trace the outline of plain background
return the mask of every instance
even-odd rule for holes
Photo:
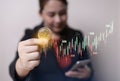
[[[96,35],[98,35],[102,32],[105,32],[106,28],[105,27],[106,24],[110,24],[113,20],[114,22],[114,32],[108,37],[106,41],[107,43],[104,44],[104,41],[101,42],[98,47],[98,53],[97,55],[93,55],[91,56],[92,62],[94,69],[95,72],[94,75],[96,81],[120,81],[120,45],[120,41],[119,43],[120,37],[120,0],[68,0],[69,4],[68,13],[69,11],[69,17],[68,22],[70,26],[83,31],[86,36],[89,32],[95,32]],[[38,0],[0,0],[0,81],[12,81],[12,80],[9,75],[9,71],[8,69],[9,65],[14,58],[15,57],[15,53],[17,49],[17,45],[20,39],[24,34],[24,30],[27,28],[32,28],[37,25],[41,22],[41,18],[39,17],[38,10],[39,10],[38,5]]]

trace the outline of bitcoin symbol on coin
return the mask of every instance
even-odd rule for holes
[[[52,41],[51,43],[52,38],[52,34],[51,30],[47,27],[45,27],[41,28],[38,32],[38,38],[40,41],[40,47],[44,49],[45,49],[51,46],[52,44],[51,45]]]

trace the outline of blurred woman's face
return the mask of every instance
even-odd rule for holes
[[[44,7],[43,11],[41,13],[42,19],[43,17],[44,25],[49,27],[53,32],[53,33],[57,33],[61,32],[64,28],[67,22],[67,6],[65,4],[58,0],[51,0],[47,2]]]

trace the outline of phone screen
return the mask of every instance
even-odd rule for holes
[[[84,68],[89,62],[90,64],[90,59],[86,59],[88,60],[81,60],[76,62],[70,70],[75,71],[77,71],[78,68]]]

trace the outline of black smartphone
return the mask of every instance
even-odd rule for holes
[[[73,71],[77,71],[79,67],[80,68],[84,68],[89,62],[90,64],[90,59],[85,59],[87,60],[82,60],[78,61],[74,64],[70,70]]]

